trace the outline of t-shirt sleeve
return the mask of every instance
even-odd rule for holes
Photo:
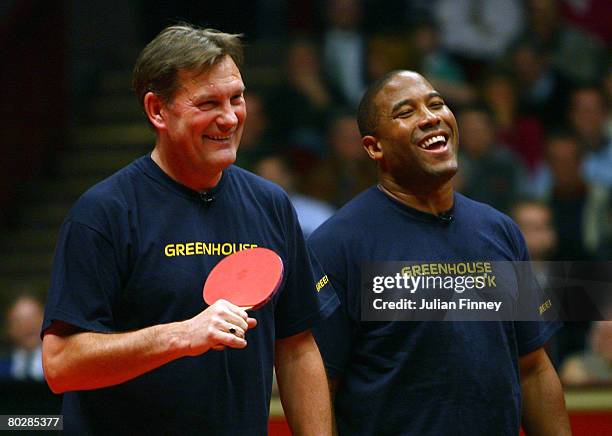
[[[351,321],[351,314],[359,310],[351,310],[351,301],[347,294],[347,282],[346,264],[338,246],[325,233],[316,231],[307,242],[321,263],[333,288],[338,296],[340,304],[331,316],[320,321],[313,327],[313,334],[321,352],[328,375],[332,378],[340,378],[349,361],[355,332],[355,323]]]
[[[285,338],[309,329],[319,320],[329,316],[338,305],[337,296],[318,263],[307,247],[294,210],[289,203],[286,217],[288,233],[287,242],[288,247],[287,256],[288,267],[286,272],[287,276],[276,309],[275,333],[277,338]]]
[[[519,309],[521,318],[534,319],[540,316],[543,321],[516,321],[514,324],[517,340],[519,356],[525,355],[544,345],[563,324],[550,316],[554,311],[540,313],[539,309],[545,303],[546,297],[537,281],[530,261],[530,257],[523,237],[517,226],[512,222],[511,229],[517,247],[519,264]],[[525,311],[534,312],[532,314]]]
[[[323,359],[328,374],[330,378],[340,378],[344,372],[349,360],[353,341],[353,333],[352,324],[345,308],[342,303],[329,317],[318,322],[313,328],[313,333]],[[334,279],[330,279],[332,285],[338,286]]]
[[[561,322],[546,321],[546,322],[528,321],[514,323],[518,347],[518,352],[521,357],[543,346],[556,332],[562,326]]]
[[[88,331],[105,332],[114,332],[113,307],[121,288],[121,280],[112,243],[98,231],[87,225],[68,219],[62,225],[57,243],[44,318],[42,334],[56,319]]]

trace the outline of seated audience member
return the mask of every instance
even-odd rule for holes
[[[523,39],[516,42],[512,47],[509,53],[509,59],[511,67],[511,71],[517,82],[519,93],[519,112],[523,115],[533,116],[539,119],[545,128],[554,127],[565,115],[564,111],[567,106],[568,94],[567,90],[571,88],[572,82],[568,79],[552,65],[549,53],[541,46],[529,39]]]
[[[605,74],[602,81],[603,85],[603,90],[605,98],[608,103],[608,105],[612,104],[612,57],[610,57],[609,63]],[[612,137],[612,111],[608,110],[606,117],[605,126],[605,131],[608,137]]]
[[[467,58],[472,61],[483,62],[492,60],[501,56],[509,43],[519,35],[523,28],[523,2],[519,0],[490,0],[486,1],[472,0],[439,0],[435,5],[436,17],[440,24],[443,44],[445,48],[454,54]]]
[[[594,184],[612,187],[612,137],[605,127],[609,114],[608,104],[602,90],[594,86],[585,86],[574,89],[571,94],[568,117],[574,132],[585,148],[585,156],[583,168],[583,173],[586,180]]]
[[[553,212],[554,224],[559,237],[558,257],[562,260],[587,260],[599,258],[605,259],[610,250],[611,227],[610,222],[610,191],[608,187],[590,182],[586,179],[582,170],[585,152],[575,136],[566,132],[554,132],[547,138],[546,157],[545,163],[540,169],[535,182],[532,187],[533,193],[547,202]]]
[[[478,106],[471,106],[460,111],[458,117],[461,141],[460,155],[461,167],[459,174],[458,189],[472,199],[490,204],[496,208],[508,212],[520,193],[522,184],[525,178],[525,171],[517,157],[504,144],[496,143],[496,134],[493,122],[490,115],[485,108]]]
[[[404,33],[400,32],[389,33],[388,32],[370,35],[368,39],[366,60],[367,68],[367,76],[369,83],[372,83],[389,71],[402,68],[409,63],[410,59],[409,46],[406,42],[406,38]]]
[[[511,211],[511,215],[519,227],[524,237],[532,261],[545,261],[554,260],[556,248],[558,238],[552,223],[552,213],[550,209],[544,202],[528,199],[524,199],[516,202]]]
[[[598,321],[593,323],[588,336],[588,347],[585,351],[571,355],[562,364],[560,370],[560,377],[562,382],[567,386],[574,386],[598,384],[612,384],[612,321]]]
[[[558,236],[553,225],[552,211],[547,204],[541,201],[530,199],[520,200],[513,206],[511,215],[522,232],[533,263],[532,267],[539,285],[546,290],[551,284],[551,275],[555,266],[554,262],[557,258],[557,252]],[[566,322],[562,328],[553,340],[549,352],[553,361],[560,362],[566,356],[584,348],[585,337],[589,327],[589,322]]]
[[[287,51],[284,76],[285,80],[270,94],[268,112],[273,122],[273,135],[278,138],[282,138],[285,144],[288,140],[293,152],[310,155],[311,159],[315,160],[324,153],[324,133],[331,106],[336,99],[336,94],[327,83],[323,74],[318,48],[314,42],[308,39],[301,38],[290,41]]]
[[[42,382],[44,378],[42,364],[40,330],[43,318],[43,308],[41,302],[32,295],[24,293],[16,297],[10,304],[6,313],[6,330],[12,345],[8,355],[0,359],[0,378],[22,381],[33,381]]]
[[[277,154],[262,158],[255,164],[254,171],[259,175],[279,185],[287,192],[296,211],[303,234],[307,236],[311,233],[321,224],[329,218],[335,211],[333,207],[324,202],[297,192],[295,188],[294,176],[285,160]]]
[[[410,39],[413,43],[415,59],[415,69],[419,70],[438,89],[440,93],[446,96],[450,105],[463,105],[472,103],[476,96],[473,88],[466,78],[462,68],[443,48],[440,43],[439,27],[432,21],[422,21],[413,27]]]
[[[365,55],[366,47],[364,36],[360,30],[360,26],[363,15],[360,0],[333,0],[326,2],[326,9],[327,27],[323,33],[322,41],[324,68],[326,75],[335,88],[339,90],[341,98],[343,104],[356,107],[365,89],[366,67]]]
[[[561,5],[562,14],[565,21],[572,24],[604,42],[608,44],[612,42],[612,28],[610,25],[610,4],[608,0],[588,0],[586,1],[563,1]]]
[[[329,126],[327,136],[329,152],[326,158],[322,161],[300,180],[300,191],[315,198],[319,198],[331,204],[335,207],[340,207],[359,193],[374,184],[376,179],[376,168],[363,151],[361,140],[354,115],[344,112],[339,112],[332,119]]]
[[[602,70],[605,57],[605,46],[602,41],[563,19],[560,9],[561,4],[567,5],[571,3],[577,3],[584,7],[586,3],[593,3],[593,0],[576,2],[570,1],[546,0],[527,0],[526,7],[528,24],[523,37],[530,39],[545,49],[550,55],[552,65],[565,76],[576,82],[580,82],[596,80]],[[609,28],[609,14],[603,13],[602,17],[605,22],[607,18],[607,27]]]
[[[518,98],[514,81],[510,74],[502,71],[491,71],[485,75],[481,85],[481,95],[495,122],[498,140],[506,145],[518,155],[531,175],[541,163],[544,152],[544,130],[539,120],[534,116],[526,115],[518,113]]]
[[[265,100],[259,92],[247,91],[245,97],[245,101],[248,107],[248,114],[242,136],[240,146],[240,152],[237,157],[236,164],[241,167],[250,171],[253,171],[253,165],[262,157],[274,151],[276,139],[271,136],[270,121]]]

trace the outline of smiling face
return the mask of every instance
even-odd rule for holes
[[[393,76],[378,93],[374,100],[377,110],[377,124],[374,135],[363,137],[363,142],[372,158],[379,161],[381,172],[388,175],[399,185],[412,191],[421,185],[423,188],[436,187],[448,182],[453,177],[457,170],[458,131],[455,117],[442,98],[422,76],[412,72],[402,71]]]
[[[158,132],[157,152],[161,158],[162,168],[175,178],[193,188],[206,188],[206,186],[198,186],[197,177],[204,179],[216,174],[220,177],[221,172],[235,161],[246,117],[246,107],[243,94],[245,88],[238,68],[231,57],[227,56],[203,72],[180,71],[178,75],[179,87],[170,102],[166,102],[156,97],[145,97],[153,100],[151,113],[149,117]]]

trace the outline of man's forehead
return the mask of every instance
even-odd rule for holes
[[[428,97],[431,93],[435,91],[431,84],[420,74],[406,71],[407,72],[401,72],[392,77],[382,88],[377,97],[377,101],[381,108],[390,108],[400,101],[410,99],[416,99],[424,97]]]
[[[202,71],[194,70],[180,70],[177,75],[182,86],[189,87],[199,87],[208,85],[212,87],[228,87],[237,88],[244,87],[240,71],[231,58],[227,57],[223,60],[219,61]]]

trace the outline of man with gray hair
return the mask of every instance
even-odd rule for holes
[[[64,393],[64,428],[70,434],[266,434],[274,363],[286,416],[292,429],[299,434],[330,434],[331,424],[329,395],[320,354],[309,330],[313,323],[335,309],[338,302],[331,286],[314,286],[322,277],[306,249],[296,216],[285,193],[275,185],[233,165],[246,117],[245,88],[238,66],[242,53],[239,36],[183,24],[168,27],[143,49],[134,69],[133,87],[157,136],[153,151],[88,190],[73,207],[62,226],[58,240],[43,327],[43,362],[46,378],[53,392]],[[202,283],[222,256],[256,246],[271,248],[282,258],[285,274],[280,290],[265,307],[249,312],[222,299],[209,307],[202,300]]]

